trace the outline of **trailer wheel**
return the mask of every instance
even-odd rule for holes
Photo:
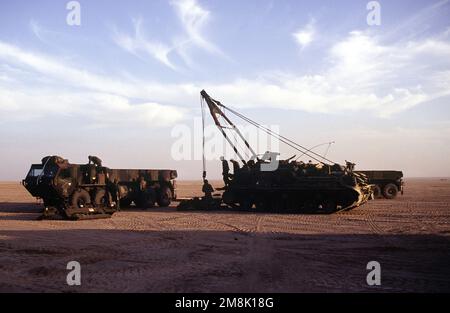
[[[105,207],[110,203],[112,202],[112,198],[110,194],[108,192],[108,195],[104,189],[100,189],[96,192],[95,196],[94,203],[97,207]]]
[[[157,202],[160,207],[166,207],[170,205],[172,197],[172,193],[171,189],[167,186],[164,186],[159,189]]]
[[[148,188],[140,193],[137,200],[136,201],[136,206],[142,208],[151,208],[154,206],[156,199],[156,194],[153,188]]]
[[[387,199],[392,199],[396,197],[398,192],[398,189],[396,185],[392,183],[390,183],[386,185],[383,190],[383,196]]]
[[[128,198],[126,198],[118,200],[120,201],[120,206],[121,208],[125,208],[130,207],[130,206],[132,202],[132,200]]]
[[[377,199],[382,198],[382,193],[381,189],[379,185],[375,185],[373,195],[374,193],[374,198]]]
[[[86,190],[82,189],[77,189],[73,194],[71,198],[71,206],[74,208],[83,208],[91,203],[91,199],[89,194]]]

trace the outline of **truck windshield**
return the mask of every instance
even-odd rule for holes
[[[34,165],[30,170],[28,174],[28,176],[35,177],[36,177],[42,174],[43,170],[42,166],[38,166],[34,167]]]

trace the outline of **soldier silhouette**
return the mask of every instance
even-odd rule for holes
[[[203,197],[207,200],[212,200],[212,192],[214,192],[214,188],[209,183],[207,179],[205,179],[204,182],[202,189],[202,193],[203,192],[205,196]]]
[[[89,162],[90,165],[91,163],[97,166],[101,167],[102,165],[102,160],[99,158],[95,156],[88,156]]]
[[[230,175],[229,171],[230,171],[229,165],[227,159],[226,161],[222,155],[220,158],[220,159],[222,163],[222,173],[223,179],[225,186],[229,186],[228,185],[230,181]]]

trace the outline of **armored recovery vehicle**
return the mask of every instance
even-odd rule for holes
[[[58,156],[48,156],[43,158],[41,163],[32,165],[26,177],[22,182],[23,186],[35,197],[42,199],[44,205],[43,218],[52,218],[58,215],[64,218],[72,219],[95,218],[109,217],[122,207],[127,207],[133,202],[137,207],[146,208],[152,207],[156,202],[160,206],[167,207],[176,196],[176,184],[177,172],[173,170],[143,169],[112,169],[102,166],[100,158],[89,156],[89,164],[71,164],[68,160]]]
[[[363,204],[373,197],[373,186],[368,183],[367,175],[353,171],[355,164],[348,162],[343,166],[332,161],[259,124],[212,98],[203,89],[201,93],[202,101],[202,112],[204,116],[204,101],[214,121],[226,140],[232,147],[241,164],[233,160],[233,173],[230,172],[227,160],[222,160],[224,184],[221,201],[229,207],[241,208],[245,210],[252,209],[284,211],[317,212],[332,213],[337,211],[350,209]],[[276,160],[279,153],[267,152],[261,156],[256,153],[238,129],[227,116],[228,112],[238,117],[311,159],[308,163],[293,160],[295,156],[285,160]],[[204,208],[205,204],[198,201],[188,200],[180,202],[179,209],[186,209],[193,206]],[[203,162],[203,179],[206,178],[205,162]],[[240,139],[239,149],[236,143]],[[252,156],[248,159],[244,154]]]

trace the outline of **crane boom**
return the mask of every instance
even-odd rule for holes
[[[207,104],[211,115],[213,119],[215,124],[221,132],[224,137],[231,146],[242,162],[244,164],[246,164],[246,160],[241,153],[227,135],[224,129],[230,129],[236,132],[241,139],[244,143],[246,148],[251,152],[252,158],[256,158],[256,154],[254,150],[233,122],[226,116],[224,112],[221,108],[226,109],[226,107],[218,101],[212,98],[207,94],[205,90],[202,90],[201,93],[202,98]],[[220,122],[219,118],[223,118],[226,124],[225,126]]]

